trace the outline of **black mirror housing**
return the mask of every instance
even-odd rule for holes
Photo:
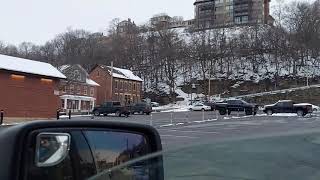
[[[68,129],[98,129],[102,130],[106,129],[110,130],[119,131],[133,132],[137,133],[142,134],[148,139],[149,146],[151,150],[150,154],[162,151],[161,139],[156,129],[152,127],[144,125],[136,124],[115,122],[97,121],[87,121],[70,120],[66,121],[37,121],[15,125],[4,126],[0,126],[0,142],[1,146],[0,151],[0,180],[16,180],[25,179],[26,163],[30,157],[26,157],[26,155],[29,147],[27,142],[31,142],[30,137],[37,132],[55,129],[62,131]],[[163,175],[162,156],[157,156],[157,180],[163,180]]]

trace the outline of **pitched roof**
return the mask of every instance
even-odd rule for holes
[[[143,80],[139,77],[135,75],[132,71],[125,69],[113,67],[113,77],[122,79],[126,79],[131,80],[138,81],[142,82]],[[111,73],[111,68],[112,68],[111,66],[99,65],[102,69],[107,70],[110,75]]]
[[[53,66],[51,64],[37,61],[14,57],[0,54],[0,69],[12,71],[21,72],[31,74],[39,75],[43,76],[59,78],[64,79],[67,77],[64,75],[57,69]]]
[[[68,72],[70,67],[75,66],[76,66],[82,70],[85,74],[86,78],[86,82],[85,83],[92,86],[101,86],[93,80],[89,78],[89,75],[87,71],[79,64],[69,65],[71,64],[67,64],[63,65],[57,68],[64,74]]]

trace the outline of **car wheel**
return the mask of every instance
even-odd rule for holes
[[[303,110],[299,110],[298,109],[297,114],[299,117],[303,117],[305,115]]]
[[[219,114],[222,115],[226,115],[226,111],[224,110],[219,110]]]
[[[100,112],[98,111],[94,111],[94,116],[100,116]]]
[[[271,110],[267,110],[267,115],[271,116],[273,113],[273,111]]]
[[[205,111],[204,107],[203,109],[202,107],[201,111]]]
[[[247,115],[252,115],[253,114],[252,111],[248,110],[246,110],[245,113]]]

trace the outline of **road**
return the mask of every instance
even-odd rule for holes
[[[95,117],[94,119],[109,121],[121,121],[153,125],[159,132],[161,137],[164,150],[163,154],[164,164],[164,172],[165,179],[177,179],[175,180],[196,179],[206,180],[215,179],[253,180],[255,179],[268,180],[270,179],[311,180],[320,178],[320,158],[318,158],[320,151],[320,114],[314,114],[308,117],[287,116],[281,115],[268,116],[261,114],[254,116],[246,116],[242,114],[233,114],[230,116],[222,116],[218,115],[214,112],[182,112],[178,113],[155,113],[151,116],[141,115],[135,115],[128,118],[110,117]],[[90,117],[78,117],[78,119],[90,119]]]
[[[259,114],[256,116],[246,116],[240,113],[235,113],[228,116],[221,116],[215,112],[177,112],[175,113],[154,113],[150,116],[144,115],[132,115],[127,118],[123,117],[107,116],[94,117],[95,120],[114,121],[118,121],[135,123],[146,124],[154,126],[160,133],[164,149],[192,145],[196,143],[202,144],[207,142],[218,141],[225,139],[257,136],[294,131],[314,129],[315,128],[320,128],[320,114],[313,114],[312,116],[304,117],[298,117],[294,115],[289,116],[285,115],[281,115],[267,116],[263,114]],[[84,120],[91,119],[91,117],[75,117],[75,118]]]

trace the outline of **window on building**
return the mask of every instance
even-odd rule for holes
[[[77,86],[77,94],[81,94],[81,86],[79,86],[81,85]]]
[[[124,82],[123,83],[124,88],[122,89],[126,90],[127,88],[126,89],[127,82],[126,81]]]
[[[235,17],[235,22],[236,24],[240,24],[241,22],[241,17]]]
[[[122,91],[123,87],[123,83],[124,82],[120,81],[120,88]]]
[[[97,70],[97,77],[100,77],[100,72],[101,71]]]
[[[88,94],[88,90],[87,86],[84,86],[84,95],[87,95]]]
[[[63,93],[66,93],[67,91],[67,86],[65,85],[63,85],[62,90]]]
[[[25,80],[25,76],[12,74],[11,77],[11,79],[16,80],[24,81]]]
[[[94,96],[94,88],[92,86],[90,89],[90,96]]]
[[[136,83],[133,83],[133,90],[136,91]]]
[[[140,84],[137,84],[137,91],[140,91]]]
[[[119,96],[119,101],[122,102],[123,95],[121,93]]]
[[[241,19],[242,23],[247,23],[248,21],[248,16],[242,16]]]
[[[70,93],[73,94],[74,92],[74,85],[72,83],[70,86]]]
[[[81,81],[81,73],[77,70],[75,70],[74,73],[74,80]]]
[[[64,109],[65,105],[65,100],[63,99],[61,99],[61,109]]]
[[[132,82],[129,82],[129,86],[128,91],[132,91]]]
[[[115,89],[118,89],[118,80],[115,80],[115,84],[114,82],[115,86]]]
[[[228,11],[232,11],[233,9],[233,5],[229,5],[227,6],[226,7],[227,12]]]

